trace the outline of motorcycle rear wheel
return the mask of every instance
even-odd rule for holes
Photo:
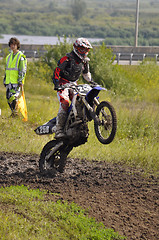
[[[94,124],[95,133],[97,137],[98,140],[103,144],[108,144],[112,142],[115,136],[117,129],[117,118],[116,113],[114,108],[110,103],[106,101],[102,101],[97,107],[96,112],[97,117],[98,115],[99,121],[95,121]]]
[[[53,171],[58,171],[61,173],[63,172],[65,167],[66,163],[67,156],[71,150],[72,149],[66,149],[66,147],[65,145],[61,147],[47,159],[48,154],[49,154],[54,147],[55,147],[58,142],[55,140],[51,140],[45,145],[40,155],[39,164],[39,169],[41,173],[53,173]]]

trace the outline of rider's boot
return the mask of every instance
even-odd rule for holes
[[[56,130],[55,137],[56,139],[60,138],[64,138],[66,135],[64,132],[64,128],[67,116],[67,112],[62,111],[64,112],[60,112],[57,114],[56,121]]]

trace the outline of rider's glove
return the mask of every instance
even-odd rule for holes
[[[64,90],[65,88],[69,88],[70,87],[69,83],[68,83],[61,85],[57,82],[55,85],[54,90],[61,91],[59,90]]]

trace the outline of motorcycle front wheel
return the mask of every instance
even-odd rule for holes
[[[95,121],[94,124],[95,133],[97,137],[98,140],[103,144],[108,144],[112,142],[115,136],[117,129],[117,118],[116,113],[114,108],[110,103],[106,101],[102,101],[97,107],[96,112],[96,116],[97,114],[98,121]]]
[[[39,164],[39,169],[41,173],[50,173],[54,171],[58,171],[61,173],[63,172],[65,167],[66,163],[67,156],[71,150],[64,145],[65,146],[62,146],[52,154],[49,156],[50,153],[53,149],[59,143],[55,140],[51,140],[53,141],[49,141],[44,147],[40,155]]]

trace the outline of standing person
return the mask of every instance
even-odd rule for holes
[[[69,99],[71,100],[73,96],[73,94],[69,88],[68,88],[70,83],[71,86],[71,82],[76,82],[79,78],[82,73],[83,78],[89,82],[91,82],[91,74],[89,70],[89,60],[90,60],[87,56],[89,51],[92,47],[90,43],[87,39],[83,38],[78,38],[74,43],[72,52],[68,53],[58,61],[58,65],[54,71],[53,77],[54,89],[55,90],[57,90],[57,94],[60,104],[59,112],[58,112],[56,120],[56,131],[55,138],[60,138],[65,137],[64,128],[65,122],[67,117],[67,113],[69,106]],[[62,90],[62,85],[65,85],[63,84],[67,84],[67,88],[63,89]]]
[[[18,98],[23,87],[25,77],[26,73],[26,56],[19,50],[20,48],[20,42],[17,38],[13,37],[9,40],[9,42],[8,44],[11,50],[11,52],[6,58],[6,64],[4,81],[4,85],[6,88],[6,95],[7,101],[12,112],[11,116],[13,116],[13,117],[17,115],[17,104]]]

